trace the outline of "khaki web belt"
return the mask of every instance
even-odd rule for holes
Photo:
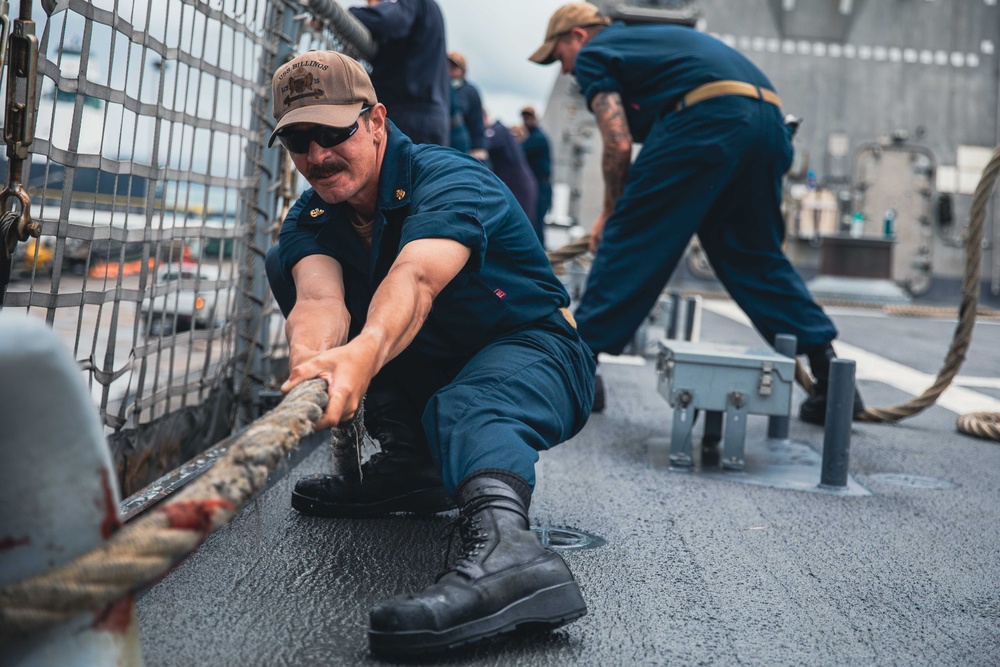
[[[759,99],[781,108],[781,100],[775,92],[749,83],[725,80],[710,83],[697,87],[685,95],[680,103],[675,108],[676,112],[703,101],[717,97],[734,95]]]

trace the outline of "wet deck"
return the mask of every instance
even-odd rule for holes
[[[663,450],[670,433],[670,406],[656,393],[652,362],[641,365],[602,363],[609,404],[575,439],[542,456],[531,514],[534,524],[574,527],[603,537],[604,547],[564,553],[588,600],[590,615],[553,633],[501,638],[423,663],[455,665],[864,665],[1000,665],[1000,445],[956,433],[955,413],[938,405],[898,425],[854,424],[851,452],[851,478],[871,495],[847,496],[737,483],[740,476],[668,471]],[[446,542],[438,538],[449,519],[320,520],[299,516],[289,505],[290,489],[298,475],[327,470],[330,454],[320,445],[280,478],[235,522],[214,535],[201,549],[138,601],[142,640],[146,665],[368,665],[367,612],[373,604],[398,592],[423,587],[441,568]],[[834,310],[843,342],[923,373],[936,373],[954,328],[953,320],[887,318],[868,311]],[[979,322],[963,375],[966,389],[1000,405],[1000,322]],[[907,399],[905,379],[870,359],[858,366],[859,384],[870,405],[889,405]],[[757,336],[720,304],[707,304],[701,339],[725,343],[753,343]],[[818,453],[823,430],[792,419],[791,438]],[[764,441],[766,418],[752,417],[747,442]]]

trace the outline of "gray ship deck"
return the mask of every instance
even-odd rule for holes
[[[851,479],[871,494],[842,495],[734,482],[755,476],[672,472],[664,464],[671,409],[655,391],[653,363],[601,365],[609,392],[607,412],[594,416],[579,436],[542,456],[531,514],[534,524],[574,527],[607,540],[601,547],[564,553],[590,604],[587,617],[549,634],[516,634],[421,662],[450,665],[998,665],[1000,655],[1000,445],[956,433],[954,412],[939,405],[896,425],[854,424],[851,451]],[[450,517],[323,520],[299,516],[288,503],[297,476],[328,469],[328,450],[314,445],[235,522],[212,536],[204,546],[139,600],[138,607],[146,665],[363,665],[377,663],[367,653],[367,611],[378,600],[426,585],[441,568],[446,542],[439,538]],[[926,374],[937,372],[955,325],[949,320],[886,317],[861,310],[833,310],[844,343]],[[964,380],[967,389],[994,401],[1000,400],[1000,322],[979,321],[963,374],[993,381]],[[906,400],[907,371],[872,359],[858,362],[859,385],[868,404],[885,406]],[[727,314],[726,304],[708,304],[701,339],[725,343],[754,343],[757,335]],[[791,437],[815,453],[822,445],[822,429],[792,419]],[[747,443],[764,439],[767,419],[750,419]],[[809,456],[797,462],[819,479],[819,465]],[[958,393],[951,401],[960,405],[973,395]]]

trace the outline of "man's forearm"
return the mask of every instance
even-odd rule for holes
[[[470,257],[470,251],[456,242],[445,239],[426,239],[407,245],[373,296],[368,312],[365,326],[357,338],[359,343],[370,344],[376,355],[375,362],[378,370],[407,347],[417,335],[430,313],[434,298],[454,278]]]
[[[375,354],[376,372],[406,348],[416,336],[429,314],[434,296],[408,271],[401,267],[389,273],[373,296],[368,313],[365,326],[355,340],[359,344],[367,342]]]
[[[319,353],[346,343],[349,333],[350,317],[344,300],[342,271],[338,263],[330,258],[322,256],[311,256],[303,259],[294,267],[292,272],[297,292],[296,302],[286,321],[286,334],[290,348],[290,365],[293,367]]]
[[[286,324],[286,336],[289,342],[290,363],[292,367],[321,352],[347,343],[350,319],[343,301],[332,299],[323,300],[299,300],[289,314]]]
[[[593,99],[592,106],[602,138],[602,169],[605,187],[604,205],[603,210],[606,217],[612,214],[616,201],[623,191],[628,174],[631,158],[632,138],[625,115],[622,100],[618,93],[599,93]]]

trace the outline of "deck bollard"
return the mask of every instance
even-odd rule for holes
[[[841,488],[847,486],[849,462],[849,452],[855,388],[855,364],[854,360],[832,359],[830,366],[830,372],[826,411],[820,487]]]
[[[698,342],[700,339],[702,300],[701,296],[695,295],[685,299],[686,303],[684,324],[684,340],[694,342]]]
[[[700,339],[702,296],[696,296],[685,297],[678,293],[669,293],[670,310],[666,334],[667,340],[676,340],[696,342]]]
[[[10,586],[59,566],[98,547],[118,528],[120,499],[117,478],[100,420],[77,364],[56,334],[37,318],[0,311],[0,368],[4,377],[0,385],[0,508],[0,588]],[[129,595],[104,608],[80,614],[63,624],[23,634],[0,647],[0,663],[6,666],[25,667],[56,665],[142,665],[134,600]]]
[[[683,324],[681,312],[684,308],[684,301],[680,294],[671,292],[669,295],[670,299],[670,312],[666,334],[666,338],[670,340],[677,340],[681,338],[680,330]]]
[[[789,416],[770,416],[768,423],[768,438],[785,440],[789,438],[790,420]],[[794,335],[782,334],[778,334],[775,338],[774,348],[778,353],[791,358],[795,358],[797,346],[797,339]]]

